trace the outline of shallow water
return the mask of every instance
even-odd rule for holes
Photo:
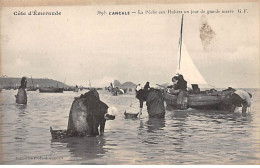
[[[110,106],[115,106],[118,110],[117,115],[115,120],[106,122],[105,132],[105,136],[78,138],[71,138],[57,141],[53,141],[49,129],[51,125],[55,129],[66,129],[70,107],[75,97],[83,93],[83,91],[77,93],[73,92],[55,93],[51,94],[35,92],[27,92],[28,96],[28,104],[25,106],[16,105],[14,96],[17,91],[13,90],[3,90],[0,94],[3,98],[0,102],[1,117],[0,142],[0,163],[5,164],[259,164],[260,156],[260,129],[259,112],[260,107],[259,98],[259,90],[250,90],[253,95],[251,112],[244,116],[241,115],[241,110],[233,114],[225,112],[207,111],[190,111],[182,112],[166,111],[165,119],[149,119],[145,108],[141,119],[124,119],[124,111],[135,113],[139,111],[138,102],[133,95],[112,96],[105,91],[100,91],[100,99]]]

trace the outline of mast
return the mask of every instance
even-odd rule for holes
[[[66,75],[63,83],[65,84],[66,80]]]
[[[183,18],[184,14],[182,14],[181,27],[180,35],[179,44],[180,52],[178,64],[178,69],[180,70],[181,57],[182,45],[182,38],[183,24]]]
[[[65,85],[67,73],[66,75],[63,83],[63,87],[65,87],[66,83]]]
[[[34,83],[31,75],[32,85],[33,83],[33,89],[34,87]]]
[[[179,47],[177,56],[178,58],[178,63],[176,71],[176,74],[182,74],[184,78],[188,83],[188,87],[191,84],[209,85],[207,83],[197,68],[189,54],[189,53],[186,48],[185,43],[183,38],[182,40],[183,28],[183,21],[184,15],[182,15],[181,24],[180,36],[179,41]]]

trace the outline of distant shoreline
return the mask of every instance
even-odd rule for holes
[[[32,80],[29,78],[27,78],[27,87],[37,86],[38,84],[38,87],[56,87],[58,85],[60,87],[72,87],[69,85],[67,85],[60,81],[46,78],[33,78],[33,83]],[[12,88],[19,87],[20,85],[21,78],[11,77],[1,77],[0,80],[0,85],[4,88]]]
[[[76,86],[74,86],[68,85],[60,81],[52,79],[46,78],[33,78],[33,83],[31,79],[32,78],[27,78],[27,87],[37,87],[35,86],[42,87],[57,87],[68,88],[72,88]],[[13,77],[0,77],[0,86],[3,88],[18,88],[20,85],[21,78]],[[124,88],[135,88],[137,85],[132,82],[125,82],[121,84],[118,80],[114,80],[115,87]],[[111,83],[107,83],[107,86],[111,85],[109,84]],[[85,87],[89,87],[87,86],[82,86]],[[107,87],[105,86],[104,86],[102,87]],[[98,88],[103,88],[101,87],[100,87]]]

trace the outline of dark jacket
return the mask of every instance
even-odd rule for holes
[[[136,98],[139,100],[140,104],[140,108],[143,108],[143,102],[146,101],[149,91],[150,90],[146,90],[142,89],[136,92]]]
[[[177,83],[174,87],[175,90],[178,90],[179,89],[183,91],[187,91],[187,82],[183,79],[179,79]]]
[[[68,127],[67,129],[68,133],[74,136],[86,136],[84,135],[94,136],[99,135],[98,127],[100,127],[100,134],[104,133],[105,124],[106,120],[103,116],[107,113],[108,107],[108,106],[100,100],[98,93],[96,90],[92,90],[81,96],[80,97],[75,99],[72,104],[69,117]],[[85,122],[83,122],[80,124],[74,124],[81,120],[81,118],[86,118]],[[80,106],[80,103],[83,103],[84,108]]]
[[[142,89],[137,92],[136,98],[139,99],[140,104],[140,108],[143,108],[143,102],[146,101],[147,110],[150,118],[163,118],[165,114],[165,112],[163,96],[160,90],[155,89],[151,88],[150,90],[144,90]]]

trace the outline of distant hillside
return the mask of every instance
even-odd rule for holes
[[[114,80],[114,85],[115,87],[124,88],[135,88],[137,85],[132,82],[126,82],[122,84],[117,80]]]
[[[44,78],[46,79],[40,78],[33,78],[33,83],[32,82],[31,78],[27,78],[27,87],[33,86],[33,84],[34,82],[34,86],[36,86],[38,84],[39,87],[54,87],[58,85],[60,87],[70,87],[62,82],[56,80],[50,79]],[[1,77],[0,80],[0,85],[5,88],[6,87],[13,87],[20,86],[20,84],[21,78],[17,78],[5,77]]]

